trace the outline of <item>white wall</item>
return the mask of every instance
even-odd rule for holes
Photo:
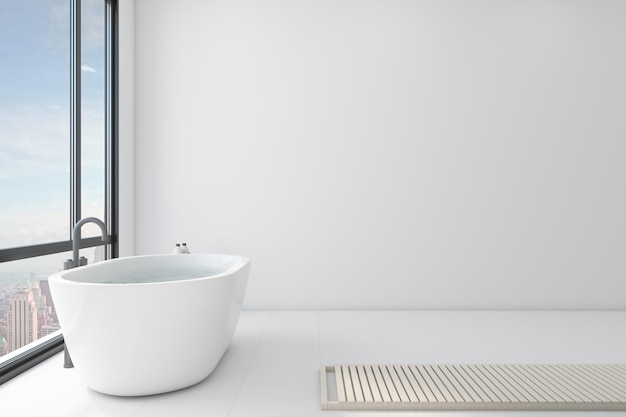
[[[247,308],[626,308],[626,163],[626,24],[626,2],[618,0],[411,0],[136,0],[136,250],[138,254],[169,252],[175,242],[187,241],[193,251],[243,254],[252,257],[253,268],[246,301]]]
[[[134,0],[120,0],[118,4],[119,26],[119,98],[118,102],[119,108],[119,185],[120,189],[119,196],[119,208],[120,212],[119,225],[119,244],[120,256],[127,256],[134,255],[135,228],[134,224],[135,212],[135,198],[134,181],[135,177],[134,144],[135,129],[134,122],[134,81],[135,25]]]

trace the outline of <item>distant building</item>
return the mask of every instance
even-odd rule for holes
[[[9,353],[37,340],[38,336],[37,328],[37,309],[31,292],[27,290],[22,290],[12,295],[7,316],[7,338],[8,348],[6,353]]]
[[[37,303],[39,298],[41,297],[41,290],[39,287],[38,283],[35,281],[34,285],[31,287],[29,291],[31,292],[33,296],[33,300]]]
[[[40,337],[43,337],[55,332],[55,331],[60,330],[60,327],[56,325],[45,325],[41,327],[41,332]]]
[[[49,322],[53,322],[55,323],[59,321],[57,319],[53,301],[50,290],[49,283],[47,279],[39,281],[39,287],[41,291],[42,296],[45,297],[46,311],[49,318]]]
[[[52,299],[48,280],[46,279],[44,280],[39,280],[39,281],[38,285],[41,291],[41,295],[45,297],[47,305],[50,306],[52,303]]]
[[[5,339],[3,339],[5,338],[0,336],[0,356],[7,354],[8,352],[7,347],[8,349],[8,345]]]
[[[95,247],[94,252],[94,261],[93,263],[103,262],[106,258],[106,246],[102,245],[103,246],[99,246]]]

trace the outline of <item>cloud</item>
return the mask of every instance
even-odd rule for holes
[[[48,242],[69,240],[69,215],[68,211],[69,201],[61,195],[58,201],[46,200],[23,204],[18,207],[4,208],[3,215],[0,219],[0,247],[5,248]]]
[[[69,54],[70,42],[70,2],[58,0],[54,0],[46,3],[47,7],[45,12],[49,13],[44,22],[46,31],[43,41],[47,48],[54,51],[67,51]]]
[[[69,109],[64,112],[48,107],[26,106],[23,108],[0,112],[0,179],[47,176],[66,171],[69,163]]]
[[[81,70],[84,72],[93,73],[97,73],[97,71],[92,67],[88,65],[84,64],[82,65],[81,66]]]
[[[70,140],[70,117],[68,108],[57,104],[44,106],[25,106],[9,110],[0,108],[0,180],[45,177],[65,175],[69,168]],[[84,105],[82,111],[82,165],[86,175],[102,175],[104,168],[105,121],[103,108]]]
[[[90,51],[103,49],[104,45],[105,21],[105,5],[103,0],[83,0],[82,5],[82,37],[81,41],[83,45],[84,51]]]
[[[70,2],[63,0],[46,0],[46,9],[47,15],[44,22],[46,30],[44,40],[45,45],[52,50],[60,50],[69,51],[70,45],[70,29],[71,17]],[[101,0],[82,0],[81,39],[83,52],[102,49],[104,45],[105,17],[105,3]]]

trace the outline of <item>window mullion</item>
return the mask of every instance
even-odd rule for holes
[[[81,0],[71,0],[71,96],[70,101],[71,112],[70,116],[71,120],[70,137],[71,143],[70,172],[71,182],[70,197],[71,201],[70,220],[70,240],[71,238],[71,231],[76,223],[81,219]]]
[[[109,257],[115,258],[119,256],[119,248],[117,240],[118,230],[118,212],[119,208],[118,197],[119,182],[118,181],[119,164],[118,149],[117,88],[118,78],[116,56],[118,37],[117,26],[117,2],[110,0],[105,0],[105,60],[106,64],[105,89],[106,104],[105,109],[106,114],[105,133],[106,137],[105,192],[105,221],[109,233],[114,239],[111,243]]]

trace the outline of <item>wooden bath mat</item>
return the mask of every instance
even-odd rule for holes
[[[422,365],[347,365],[323,366],[321,372],[321,409],[336,410],[585,410],[589,411],[612,410],[626,410],[626,364],[540,364]]]

